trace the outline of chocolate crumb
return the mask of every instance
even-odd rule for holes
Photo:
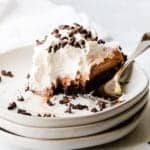
[[[36,41],[36,45],[41,45],[43,43],[41,41],[37,40]]]
[[[92,35],[93,34],[89,31],[85,36],[86,39],[89,40],[91,39]]]
[[[62,40],[68,40],[68,37],[65,36],[60,39]]]
[[[25,115],[31,116],[31,113],[29,113],[25,110],[23,109],[19,109],[18,108],[17,113]]]
[[[75,37],[72,37],[69,42],[70,45],[73,46],[74,46],[75,41]]]
[[[97,104],[99,107],[101,112],[105,107],[106,109],[106,103],[102,101],[98,101]]]
[[[21,96],[17,98],[17,100],[22,102],[23,100],[24,102],[24,98],[25,97]]]
[[[79,28],[76,28],[72,31],[73,35],[79,32]]]
[[[56,38],[60,38],[61,36],[61,34],[56,34],[55,36]]]
[[[1,75],[0,77],[0,83],[2,80]]]
[[[48,100],[47,103],[49,106],[54,106],[55,104],[50,101],[52,100]]]
[[[52,50],[52,46],[50,46],[48,52],[50,53]]]
[[[96,37],[91,40],[96,41],[98,40],[98,39],[97,35]]]
[[[17,104],[14,102],[13,102],[9,104],[8,109],[9,110],[13,110],[17,108]]]
[[[60,48],[60,44],[56,44],[55,46],[54,44],[54,52],[55,52]]]
[[[70,29],[73,30],[76,28],[74,26],[70,26]]]
[[[14,76],[11,71],[2,70],[1,73],[3,76],[12,77]]]
[[[73,23],[74,25],[80,27],[80,24],[76,23]]]
[[[42,117],[42,115],[40,114],[36,115],[39,117]]]
[[[62,29],[69,29],[69,25],[61,25],[57,28]]]
[[[58,29],[54,29],[51,34],[58,34],[59,32],[59,30]]]
[[[84,40],[80,40],[80,43],[83,45],[85,45],[85,41]]]
[[[64,96],[62,100],[59,101],[59,104],[68,104],[70,101],[68,97],[66,96]]]
[[[72,32],[70,32],[69,35],[69,37],[72,37],[74,33]]]
[[[85,41],[84,40],[80,40],[79,43],[81,48],[84,48],[85,46]]]
[[[94,113],[98,112],[98,111],[95,107],[91,109],[91,112],[95,112]]]
[[[69,29],[69,25],[64,25],[64,29]]]
[[[12,77],[14,76],[11,71],[8,71],[7,74],[7,76]]]
[[[67,41],[63,41],[62,43],[61,41],[61,47],[63,47],[63,48],[67,45]]]
[[[82,28],[78,31],[82,34],[87,34],[89,32],[85,29],[82,29]]]
[[[122,50],[122,47],[121,46],[117,47],[121,50]]]
[[[43,117],[51,117],[51,116],[50,112],[49,114],[44,114]]]
[[[48,36],[45,36],[43,40],[39,41],[41,40],[36,40],[36,45],[40,45],[44,43],[46,40]]]
[[[146,142],[149,144],[150,144],[150,141]]]
[[[127,55],[126,55],[122,53],[124,60],[125,61],[127,61],[128,58]]]
[[[72,108],[75,109],[81,110],[86,109],[88,110],[88,106],[87,105],[77,104],[76,105],[72,104]]]
[[[100,38],[97,42],[99,43],[97,44],[105,44],[105,41],[101,39]]]
[[[74,45],[76,48],[81,48],[80,44],[78,43],[80,42],[75,42]]]
[[[69,105],[66,111],[64,112],[68,113],[72,113],[72,104],[69,104]]]

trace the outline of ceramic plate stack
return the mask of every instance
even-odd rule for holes
[[[134,129],[138,124],[146,107],[147,101],[147,97],[149,84],[148,79],[144,72],[135,64],[132,73],[131,77],[129,82],[124,90],[124,95],[121,97],[125,100],[123,102],[113,106],[106,110],[92,114],[79,117],[57,118],[46,118],[31,116],[26,116],[8,111],[4,106],[8,103],[5,99],[4,101],[1,92],[0,95],[1,99],[0,104],[0,128],[1,126],[0,135],[0,139],[17,145],[22,147],[39,150],[41,149],[41,147],[45,150],[49,149],[51,146],[51,149],[75,149],[104,144],[114,141],[126,135]],[[22,48],[13,50],[13,51],[0,55],[0,70],[6,68],[15,71],[15,75],[19,78],[13,82],[11,82],[14,88],[19,86],[24,80],[25,76],[29,70],[31,64],[31,60],[32,54],[31,47],[24,47]]]

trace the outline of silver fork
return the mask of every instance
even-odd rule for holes
[[[126,71],[128,67],[132,64],[135,59],[136,58],[144,52],[149,48],[150,48],[150,32],[146,32],[141,39],[139,43],[134,52],[130,55],[128,59],[125,63],[119,70],[120,71],[117,71],[113,78],[105,83],[105,84],[100,86],[98,90],[99,92],[103,92],[106,96],[114,97],[118,97],[121,96],[122,92],[122,87],[120,83],[120,81],[123,82],[124,80],[123,76],[125,75],[127,71]]]

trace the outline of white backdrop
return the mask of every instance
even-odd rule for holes
[[[54,25],[56,21],[57,23],[66,21],[69,18],[78,20],[77,14],[70,8],[62,7],[58,9],[57,5],[66,4],[73,6],[77,9],[78,12],[85,12],[89,17],[91,19],[98,24],[98,29],[102,36],[108,37],[108,35],[112,36],[116,40],[120,42],[125,52],[129,55],[134,49],[138,41],[141,37],[143,33],[150,30],[150,0],[86,0],[24,0],[0,0],[0,53],[7,51],[16,47],[33,43],[37,37],[42,36],[43,34],[48,32],[52,25]],[[144,122],[139,126],[143,128],[138,128],[137,133],[125,139],[125,142],[121,141],[116,144],[110,144],[101,148],[108,149],[122,149],[138,149],[149,149],[150,146],[146,144],[146,140],[150,139],[150,132],[148,126],[150,122],[149,117],[145,115]],[[141,56],[137,60],[150,76],[150,52],[147,52]],[[7,148],[6,146],[0,145],[0,150],[12,150],[12,148]],[[136,140],[132,145],[132,139]],[[139,140],[141,137],[141,141]]]
[[[150,6],[150,1],[148,0],[101,0],[0,0],[0,53],[15,47],[33,43],[36,38],[48,32],[52,24],[56,22],[64,21],[71,18],[77,18],[75,13],[71,10],[64,8],[57,8],[56,4],[59,5],[63,4],[67,4],[75,7],[78,12],[84,12],[91,19],[98,24],[99,29],[100,27],[100,32],[108,33],[116,40],[120,42],[126,53],[129,53],[135,48],[138,41],[144,32],[150,31],[150,12],[149,14]],[[150,75],[150,64],[149,60],[150,54],[148,52],[142,56],[138,60]]]

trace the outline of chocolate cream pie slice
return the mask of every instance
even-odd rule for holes
[[[30,90],[34,93],[43,96],[45,100],[47,100],[54,95],[61,93],[68,95],[73,95],[80,94],[89,93],[96,90],[99,86],[111,78],[118,69],[125,61],[125,56],[121,51],[120,47],[109,42],[106,42],[98,37],[97,34],[93,28],[74,23],[70,25],[60,25],[49,34],[45,36],[43,40],[37,40],[34,48],[33,63],[32,68],[30,73],[29,84]]]

